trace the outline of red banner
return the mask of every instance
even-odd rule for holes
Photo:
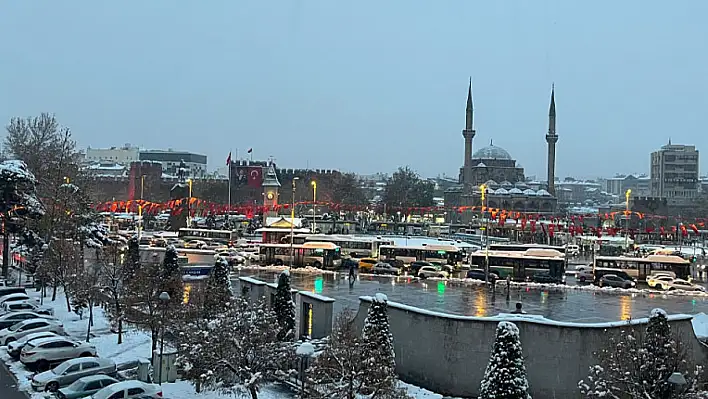
[[[261,187],[262,183],[262,167],[258,166],[248,167],[248,186],[253,187]]]

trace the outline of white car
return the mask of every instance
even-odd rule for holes
[[[0,316],[0,329],[8,328],[17,323],[24,320],[38,318],[54,319],[52,316],[44,315],[29,311],[19,311],[15,312],[11,312]]]
[[[423,278],[447,278],[449,273],[436,266],[424,266],[419,269],[418,273],[418,277]]]
[[[162,398],[162,390],[159,385],[146,383],[136,380],[127,380],[110,385],[102,389],[91,396],[91,399],[124,399],[140,397],[141,398],[151,398],[158,399]]]
[[[52,307],[42,306],[37,304],[32,301],[22,300],[24,301],[11,301],[5,302],[0,305],[0,314],[4,314],[12,312],[23,311],[29,311],[45,315],[53,315],[54,311]]]
[[[62,323],[60,321],[43,318],[36,318],[34,319],[28,319],[17,323],[6,329],[0,330],[0,345],[7,346],[10,342],[15,341],[27,335],[32,333],[49,331],[58,334],[65,334]]]
[[[42,338],[51,337],[55,337],[60,336],[52,332],[46,331],[44,332],[39,332],[31,333],[14,342],[10,342],[7,346],[7,351],[9,355],[15,359],[19,359],[22,348],[30,341]]]
[[[649,287],[653,288],[664,289],[669,289],[670,285],[674,280],[673,276],[666,274],[656,274],[647,277],[646,281]]]
[[[10,294],[2,297],[1,299],[0,297],[0,305],[5,302],[22,301],[29,301],[34,303],[39,304],[40,302],[39,298],[30,298],[27,294],[21,293],[13,293],[15,294]]]
[[[191,240],[187,242],[184,244],[185,249],[205,249],[209,246],[206,242],[199,240]]]
[[[31,380],[31,385],[34,390],[55,392],[61,387],[67,386],[71,384],[82,377],[101,374],[112,376],[117,376],[117,367],[115,362],[111,359],[90,357],[71,359],[63,362],[53,369],[42,372],[34,375]]]
[[[663,289],[672,290],[698,291],[705,292],[706,288],[702,286],[694,284],[686,280],[680,279],[675,279],[669,283],[667,288]]]
[[[79,357],[85,357],[96,356],[96,348],[92,345],[88,343],[80,341],[76,341],[66,337],[57,336],[37,339],[29,342],[23,347],[20,356],[20,361],[27,367],[31,369],[36,369],[40,371],[45,371],[49,369],[52,364],[60,363],[62,361]]]

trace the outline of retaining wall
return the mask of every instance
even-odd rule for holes
[[[578,382],[587,377],[589,366],[596,364],[594,353],[607,345],[610,334],[618,334],[622,328],[632,328],[643,332],[649,319],[640,319],[624,322],[586,324],[564,323],[527,315],[502,315],[494,317],[473,317],[444,314],[424,310],[389,301],[388,314],[395,347],[397,372],[402,380],[438,393],[455,397],[476,397],[495,337],[498,322],[504,320],[512,321],[519,327],[531,393],[534,398],[579,398]],[[689,357],[695,364],[705,364],[708,360],[708,350],[695,338],[690,315],[669,315],[672,330],[687,348]],[[360,306],[355,321],[358,327],[362,329],[371,297],[360,297]]]

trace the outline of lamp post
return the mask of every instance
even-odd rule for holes
[[[144,189],[145,175],[141,175],[141,184],[140,199],[143,200],[144,198]]]
[[[484,237],[485,251],[485,265],[484,269],[485,275],[485,283],[489,283],[489,259],[488,255],[489,245],[489,235],[488,231],[489,227],[488,219],[486,216],[486,192],[487,186],[484,184],[480,185],[482,210],[482,214],[485,219]]]
[[[163,365],[164,340],[164,321],[165,309],[170,299],[170,295],[166,292],[163,291],[159,296],[159,299],[162,305],[161,330],[159,361],[158,383],[161,385],[162,381],[163,374],[162,374],[164,366]]]
[[[142,226],[143,228],[142,221],[142,211],[143,207],[140,203],[138,206],[138,218],[139,216],[138,223],[138,240],[140,240],[142,235]]]
[[[187,181],[189,189],[188,193],[187,214],[187,227],[191,227],[191,209],[192,189],[192,185],[193,181],[192,179],[188,179]]]
[[[626,199],[625,224],[625,250],[629,250],[629,222],[631,214],[630,213],[630,196],[632,191],[631,189],[627,189],[625,195]]]
[[[313,180],[310,185],[313,187],[313,209],[312,207],[313,213],[313,223],[312,232],[316,234],[316,206],[317,186],[317,182]]]
[[[299,177],[293,177],[292,182],[292,188],[291,211],[291,220],[290,243],[290,258],[289,267],[292,268],[294,260],[294,233],[295,203],[296,181],[299,180]]]
[[[300,344],[296,350],[296,354],[299,358],[299,378],[301,382],[301,394],[304,398],[305,395],[306,371],[309,365],[310,358],[315,354],[315,348],[310,342],[305,342]]]

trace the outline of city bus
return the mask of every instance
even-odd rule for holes
[[[462,260],[463,254],[458,247],[451,245],[436,245],[409,246],[393,245],[381,245],[379,248],[379,260],[386,261],[395,260],[407,265],[415,261],[437,262],[443,265],[458,265]]]
[[[340,247],[330,242],[307,242],[302,244],[274,244],[268,243],[259,245],[259,263],[262,265],[289,265],[292,259],[292,267],[299,267],[312,266],[317,268],[338,269],[341,265],[341,260]]]
[[[178,232],[178,238],[179,238],[185,241],[194,240],[200,240],[204,241],[208,244],[232,244],[239,238],[237,230],[217,230],[209,229],[187,228],[180,228]]]
[[[470,265],[471,269],[478,269],[484,271],[485,265],[488,257],[489,265],[489,273],[496,275],[497,278],[505,278],[508,276],[515,281],[526,281],[535,275],[540,274],[547,273],[554,282],[560,283],[564,281],[565,275],[565,258],[563,254],[556,250],[540,248],[529,248],[523,252],[519,251],[512,251],[482,250],[472,253],[470,257]]]
[[[393,240],[376,237],[360,237],[348,235],[335,235],[313,234],[299,234],[294,236],[294,244],[302,244],[308,242],[330,242],[340,247],[342,255],[349,255],[356,258],[370,257],[377,258],[379,253],[379,248],[383,245],[393,245]]]
[[[678,256],[670,255],[650,255],[643,258],[636,257],[614,256],[599,256],[595,257],[593,265],[593,274],[598,270],[613,270],[626,272],[630,276],[640,281],[646,281],[646,278],[653,274],[664,273],[672,274],[674,277],[687,280],[691,275],[691,262]]]
[[[566,250],[565,246],[556,246],[540,244],[512,244],[508,243],[500,244],[495,244],[491,243],[489,249],[494,251],[513,252],[524,252],[529,249],[543,249],[554,250],[559,252],[564,255]]]

